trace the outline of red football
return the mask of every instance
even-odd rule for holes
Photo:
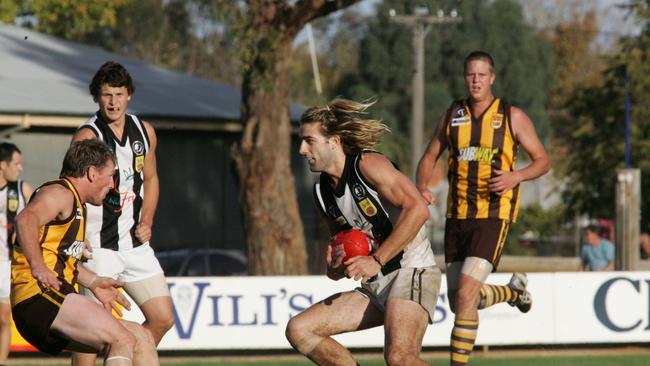
[[[358,256],[365,256],[369,255],[372,249],[372,239],[363,232],[356,229],[349,229],[351,230],[346,230],[336,233],[331,243],[331,247],[343,246],[345,256],[342,262],[344,262],[351,258]]]

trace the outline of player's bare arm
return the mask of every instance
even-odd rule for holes
[[[326,272],[327,277],[331,279],[336,281],[340,279],[345,277],[344,268],[342,264],[342,260],[345,255],[344,250],[340,248],[333,250],[331,245],[327,245],[326,262],[327,265]],[[335,234],[338,228],[329,220],[327,218],[322,211],[319,210],[321,216],[325,221],[328,227],[329,232],[332,237]],[[314,205],[318,206],[317,201]]]
[[[71,215],[74,202],[74,197],[71,191],[59,185],[50,185],[42,188],[27,206],[16,218],[18,241],[21,248],[31,268],[33,277],[45,286],[59,290],[61,283],[57,278],[56,274],[45,266],[39,239],[40,228],[44,226],[49,222],[56,219],[61,220],[66,218]]]
[[[512,127],[515,139],[528,154],[531,160],[531,164],[520,170],[510,172],[499,170],[495,171],[496,176],[488,180],[488,188],[493,192],[502,195],[522,182],[534,179],[544,174],[550,170],[550,161],[546,152],[542,144],[537,135],[533,124],[529,117],[520,109],[516,107],[512,107],[511,114],[512,122]]]
[[[442,153],[447,147],[447,143],[445,135],[445,112],[440,117],[433,136],[428,145],[426,150],[417,167],[416,180],[417,189],[421,192],[428,204],[432,204],[435,203],[435,199],[429,190],[428,184],[431,180],[435,171],[435,167]]]
[[[335,281],[345,277],[345,268],[342,263],[342,259],[344,258],[345,254],[342,247],[338,247],[334,250],[331,245],[327,245],[327,250],[326,258],[327,264],[327,271],[326,273],[327,277]]]
[[[150,147],[145,159],[143,171],[144,175],[144,180],[143,184],[145,193],[144,195],[140,221],[136,228],[135,234],[137,239],[141,242],[145,242],[151,239],[152,233],[151,229],[152,227],[159,197],[159,179],[157,173],[156,151],[157,143],[157,137],[154,128],[147,122],[143,122],[149,139]]]
[[[89,128],[81,128],[77,130],[73,136],[71,143],[73,142],[90,139],[96,139],[97,137],[93,131]]]
[[[407,177],[397,170],[389,160],[381,154],[373,153],[365,153],[362,158],[359,166],[362,173],[367,180],[376,187],[380,195],[394,206],[401,210],[392,232],[385,240],[380,247],[374,254],[382,265],[386,263],[401,251],[410,242],[414,239],[421,227],[429,217],[429,213],[426,202],[415,186]],[[378,273],[381,268],[380,264],[374,258],[367,256],[359,256],[346,261],[346,271],[348,275],[356,280],[360,279],[365,281]]]
[[[22,191],[25,198],[25,202],[29,202],[30,199],[33,193],[33,187],[28,182],[24,181],[22,181]]]

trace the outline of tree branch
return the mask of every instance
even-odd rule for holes
[[[283,20],[288,32],[295,32],[294,35],[308,22],[312,20],[329,14],[336,11],[347,7],[359,1],[360,0],[299,0],[294,6],[290,7],[288,12]]]

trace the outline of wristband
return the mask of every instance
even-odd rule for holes
[[[96,281],[98,278],[98,277],[96,274],[93,279],[90,282],[87,287],[89,290],[93,291],[95,286],[97,285],[93,286]]]
[[[379,258],[378,258],[376,254],[372,254],[371,257],[381,266],[379,267],[383,267],[384,266],[381,262]]]

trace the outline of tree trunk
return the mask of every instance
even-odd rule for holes
[[[291,54],[291,46],[298,31],[309,21],[355,3],[358,0],[323,0],[301,1],[290,6],[288,1],[248,0],[248,16],[242,31],[242,59],[244,68],[242,88],[242,100],[241,115],[243,126],[242,138],[239,144],[233,147],[232,156],[236,166],[240,185],[240,200],[243,211],[248,251],[249,269],[250,275],[294,275],[307,273],[306,250],[303,225],[299,213],[294,179],[290,168],[291,132],[289,109],[288,59]]]
[[[299,213],[294,178],[290,168],[291,138],[291,128],[289,114],[287,57],[291,43],[278,45],[277,56],[259,55],[260,59],[276,61],[264,70],[252,70],[244,74],[241,115],[244,125],[242,140],[233,153],[240,182],[240,199],[243,211],[248,249],[249,271],[251,275],[290,275],[307,273],[306,251],[303,226]]]

